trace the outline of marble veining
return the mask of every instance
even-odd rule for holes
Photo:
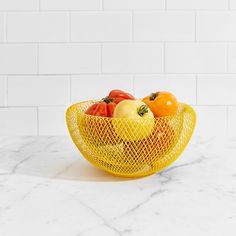
[[[180,158],[172,165],[159,173],[145,178],[135,179],[128,179],[115,177],[97,169],[84,160],[71,141],[69,137],[0,137],[0,236],[55,236],[69,236],[118,235],[125,236],[160,235],[169,236],[175,235],[232,236],[236,234],[236,139],[220,139],[213,138],[206,140],[199,137],[194,137]]]

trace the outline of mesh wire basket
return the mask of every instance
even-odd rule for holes
[[[143,120],[140,126],[140,120],[136,119],[109,118],[96,116],[86,115],[85,112],[89,106],[97,101],[88,101],[75,104],[68,108],[66,115],[67,124],[72,140],[86,159],[97,167],[109,172],[115,175],[127,177],[138,177],[150,175],[166,167],[176,160],[185,148],[189,141],[193,133],[196,121],[196,116],[194,110],[186,104],[180,103],[177,115]],[[153,127],[151,131],[146,128],[151,126]]]

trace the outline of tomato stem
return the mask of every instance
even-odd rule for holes
[[[138,115],[142,117],[142,115],[143,117],[145,113],[148,113],[148,106],[147,105],[143,105],[141,106],[137,109],[137,111]]]
[[[107,103],[107,104],[115,101],[114,100],[114,99],[110,97],[106,97],[102,99],[102,101]]]
[[[150,99],[151,101],[156,99],[156,98],[159,94],[159,92],[155,92],[157,93],[151,93],[150,95]]]

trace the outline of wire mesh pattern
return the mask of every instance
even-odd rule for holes
[[[193,133],[196,121],[196,116],[194,110],[186,104],[180,103],[178,113],[173,116],[163,117],[151,119],[144,119],[140,127],[140,119],[134,119],[110,118],[96,116],[86,115],[85,112],[89,106],[97,101],[88,101],[75,104],[68,108],[66,115],[66,119],[68,128],[73,141],[85,158],[95,166],[111,173],[115,175],[127,177],[139,177],[149,175],[161,170],[176,160],[185,148],[189,141]],[[146,128],[152,126],[152,132]]]

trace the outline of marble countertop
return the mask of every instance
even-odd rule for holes
[[[0,236],[114,236],[121,235],[148,236],[156,235],[171,236],[175,235],[188,236],[230,236],[236,235],[236,139],[222,141],[211,139],[204,141],[198,137],[194,137],[180,158],[173,164],[161,172],[145,178],[131,180],[127,179],[117,178],[95,168],[83,159],[68,137],[1,137],[0,142]]]

